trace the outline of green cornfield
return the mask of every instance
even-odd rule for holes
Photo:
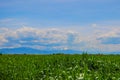
[[[11,55],[4,54],[0,55],[0,80],[120,80],[120,55],[111,55],[93,54],[63,54],[39,55],[18,55],[20,54],[14,55],[16,54],[12,55]]]

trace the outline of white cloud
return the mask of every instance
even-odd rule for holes
[[[58,46],[63,44],[67,44],[68,36],[68,34],[75,34],[73,33],[57,29],[41,29],[37,28],[25,27],[21,27],[23,28],[14,29],[16,30],[9,29],[9,31],[6,27],[6,30],[5,28],[0,31],[7,30],[8,30],[8,31],[3,33],[2,32],[2,36],[9,41],[7,44],[11,44],[11,42],[17,44],[22,44],[26,45],[33,44],[30,46],[34,45],[38,45],[37,44],[41,46],[41,45],[46,46],[46,45],[51,46]]]
[[[9,41],[7,40],[6,40],[1,34],[0,37],[0,46],[5,43]]]
[[[97,23],[96,25],[95,23],[91,25],[92,27],[96,28],[97,27]]]
[[[115,27],[95,27],[97,28],[90,27],[88,28],[84,27],[84,29],[74,30],[69,29],[53,28],[45,28],[47,29],[36,28],[24,26],[25,27],[18,28],[16,29],[0,28],[0,37],[1,41],[0,42],[0,46],[1,48],[6,47],[10,47],[8,48],[15,47],[28,47],[40,49],[61,49],[65,50],[70,49],[80,50],[87,51],[99,51],[97,52],[104,51],[108,51],[106,50],[113,51],[119,51],[120,49],[120,45],[118,44],[112,44],[108,45],[106,44],[102,44],[100,40],[97,39],[99,38],[114,37],[120,37],[120,29],[119,27],[113,28]]]
[[[100,36],[98,37],[120,37],[120,28],[113,28],[109,29],[109,30],[105,32],[104,30],[104,32],[100,31],[102,32]]]

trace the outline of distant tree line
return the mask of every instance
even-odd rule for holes
[[[1,55],[4,53],[0,52],[0,56]]]

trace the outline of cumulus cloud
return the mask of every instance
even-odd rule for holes
[[[57,47],[59,48],[60,46],[69,44],[74,42],[75,36],[77,34],[69,31],[65,31],[58,29],[41,29],[37,28],[25,27],[21,27],[23,28],[14,29],[16,30],[9,29],[9,30],[6,27],[6,29],[1,29],[2,33],[3,31],[4,30],[8,30],[7,32],[5,32],[1,35],[2,37],[0,37],[1,38],[3,37],[5,39],[1,39],[4,41],[1,41],[2,44],[5,40],[8,41],[4,43],[3,46],[10,47],[8,46],[13,46],[14,44],[18,46],[18,45],[25,46],[31,46],[36,45],[48,47],[53,47],[53,48]]]
[[[9,41],[7,40],[1,35],[0,36],[0,45],[4,44],[5,43]]]
[[[120,44],[120,32],[119,31],[120,31],[120,28],[119,27],[117,28],[116,27],[114,28],[114,27],[109,28],[108,30],[107,29],[103,30],[103,31],[99,32],[99,36],[97,37],[97,40],[99,40],[102,44]],[[107,30],[107,31],[106,31]]]
[[[25,27],[18,28],[16,29],[0,28],[0,48],[5,48],[22,47],[28,47],[40,49],[64,49],[62,50],[72,49],[86,51],[107,51],[105,50],[114,51],[119,51],[120,43],[120,35],[119,30],[120,28],[112,28],[114,27],[108,28],[106,29],[97,27],[97,29],[93,27],[91,29],[87,28],[86,30],[86,28],[79,30],[74,30],[55,28],[49,28],[43,29],[39,28],[27,27],[23,26]],[[84,34],[83,32],[84,29]],[[87,30],[88,29],[90,30]]]

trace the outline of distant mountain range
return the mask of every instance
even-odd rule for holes
[[[83,53],[83,51],[75,50],[41,50],[30,48],[24,47],[20,47],[18,48],[6,48],[0,49],[0,53],[9,54],[49,54],[58,53],[71,54],[79,54]],[[120,52],[103,52],[103,54],[120,54]],[[87,52],[89,53],[93,53],[93,54],[98,52]]]
[[[41,50],[30,48],[24,47],[20,47],[18,48],[8,48],[0,49],[1,54],[2,53],[9,54],[46,54],[59,53],[64,53],[69,54],[78,53],[82,53],[82,51],[72,50]]]

